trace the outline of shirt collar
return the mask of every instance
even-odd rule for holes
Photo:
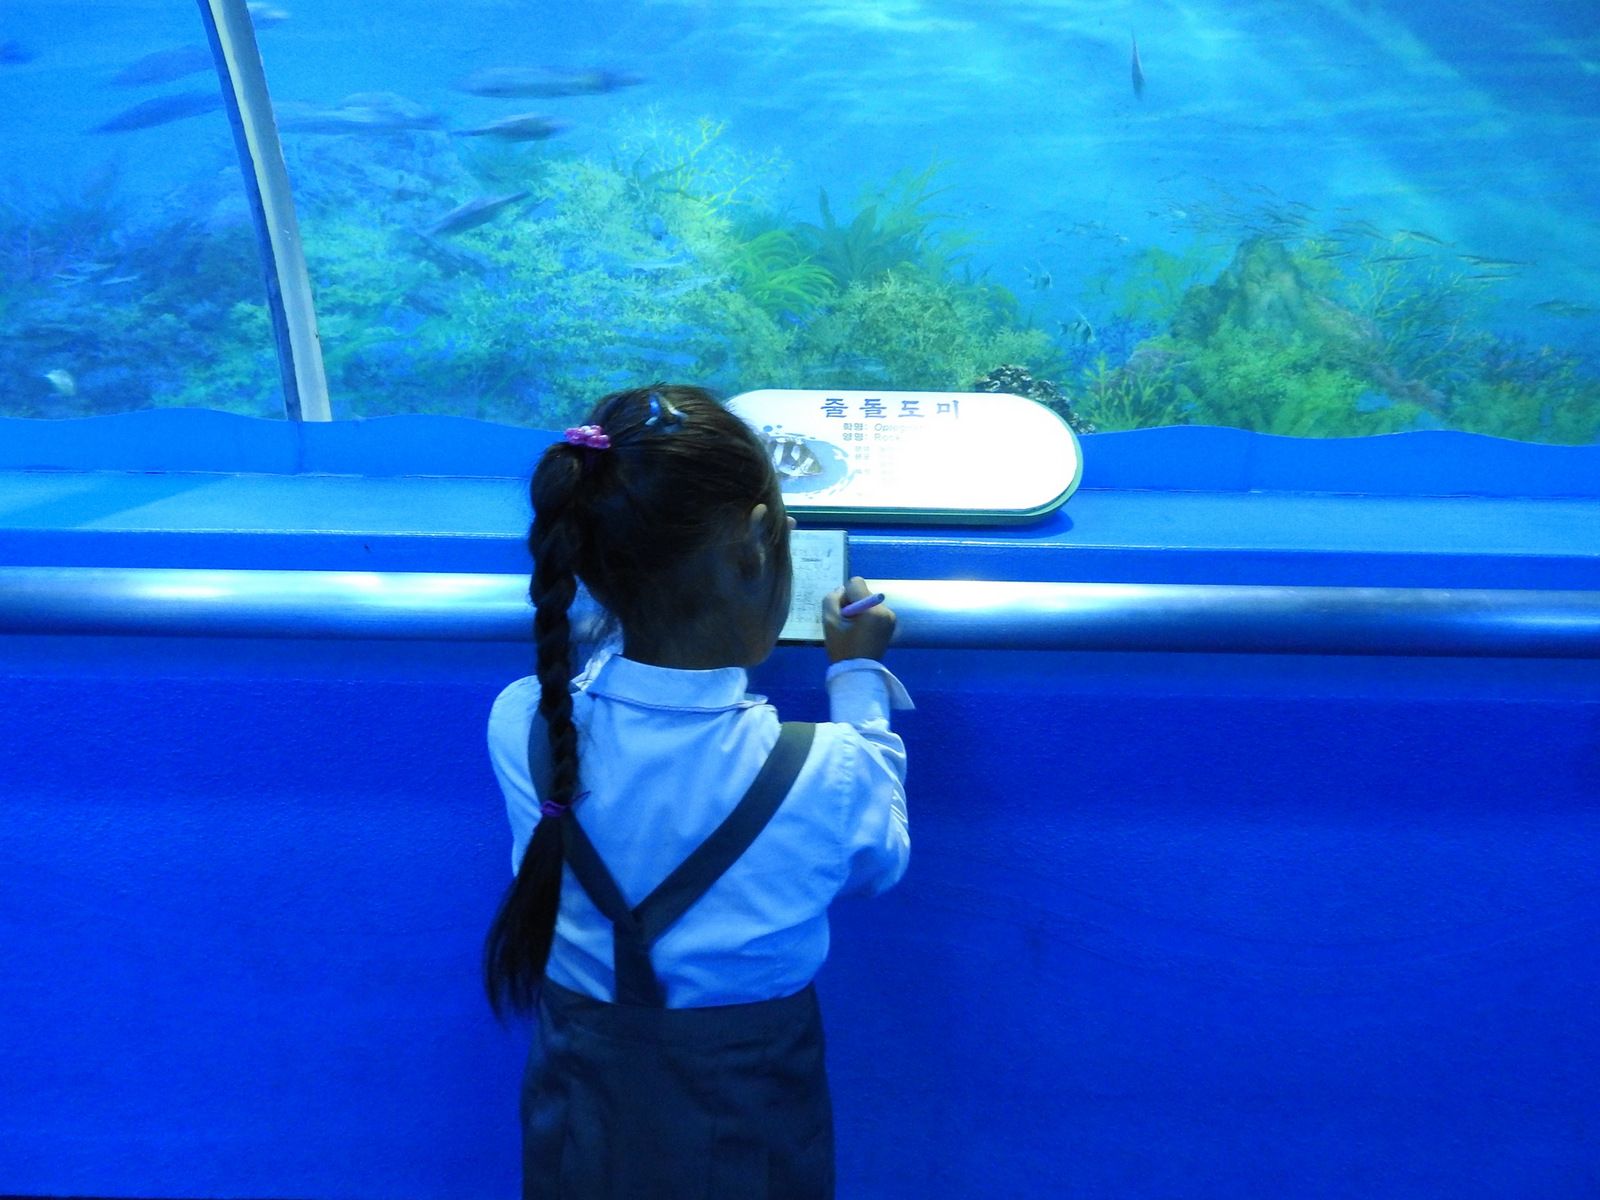
[[[709,670],[682,670],[645,664],[614,654],[601,665],[586,689],[589,695],[647,708],[705,712],[724,711],[764,703],[764,698],[746,696],[747,673],[743,668],[731,667]]]

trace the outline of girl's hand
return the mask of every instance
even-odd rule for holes
[[[858,576],[850,579],[847,585],[828,594],[823,601],[823,618],[825,645],[831,663],[857,658],[882,659],[896,628],[897,618],[887,604],[879,604],[852,618],[843,618],[840,613],[841,606],[873,594],[863,578]]]

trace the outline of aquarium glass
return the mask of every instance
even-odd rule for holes
[[[230,127],[199,12],[192,0],[6,1],[0,8],[0,416],[74,417],[166,406],[202,407],[269,416],[283,415],[279,376],[255,234]]]
[[[728,395],[765,387],[1016,392],[1047,402],[1082,431],[1203,423],[1317,438],[1445,427],[1538,441],[1592,443],[1600,436],[1600,12],[1591,0],[848,0],[664,0],[633,2],[285,0],[253,6],[307,248],[335,416],[437,411],[547,427],[572,422],[605,390],[660,379],[703,382]],[[137,90],[107,86],[118,72],[197,39],[197,23],[182,3],[37,9],[12,1],[3,18],[8,271],[4,306],[7,411],[83,412],[93,405],[199,404],[265,412],[276,403],[266,327],[220,112],[115,135],[85,132],[140,99],[211,86],[202,74]],[[30,265],[31,227],[62,240],[62,267]],[[59,366],[79,377],[78,398],[58,396],[45,376]]]

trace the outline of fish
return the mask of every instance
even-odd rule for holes
[[[487,277],[494,265],[486,258],[467,249],[450,244],[424,234],[416,234],[410,241],[409,250],[418,257],[432,264],[446,277],[467,274],[479,277]]]
[[[363,93],[347,97],[339,106],[329,107],[293,102],[283,102],[274,106],[278,127],[282,132],[336,135],[344,134],[385,135],[403,132],[442,129],[442,120],[437,113],[423,109],[391,93]]]
[[[48,381],[59,395],[69,397],[77,395],[77,385],[74,376],[66,370],[57,368],[43,373],[42,377]]]
[[[1374,239],[1383,239],[1385,236],[1381,230],[1369,221],[1346,222],[1335,228],[1334,232],[1339,234],[1354,235]]]
[[[650,273],[666,271],[690,265],[694,260],[686,255],[658,261],[629,262],[624,265],[630,270],[643,273]]]
[[[509,143],[533,141],[547,139],[569,128],[568,123],[557,121],[535,114],[529,113],[505,118],[477,128],[452,132],[452,136],[465,137],[486,137]]]
[[[641,76],[599,68],[580,69],[497,67],[475,71],[457,82],[456,89],[471,94],[494,98],[552,98],[603,94],[644,83]]]
[[[1142,68],[1136,35],[1133,35],[1132,42],[1131,75],[1133,88],[1136,98],[1142,99],[1146,78]]]
[[[1076,319],[1070,322],[1059,322],[1062,333],[1073,344],[1087,345],[1093,344],[1096,340],[1096,333],[1091,323],[1079,312]]]
[[[710,275],[697,275],[671,287],[655,292],[654,297],[659,300],[674,299],[707,286],[718,282],[718,277]]]
[[[20,42],[15,40],[0,42],[0,65],[24,65],[33,61],[37,58],[36,54]]]
[[[158,126],[220,110],[224,102],[218,92],[183,92],[154,98],[133,106],[89,130],[93,133],[112,133],[134,131]]]
[[[188,45],[149,54],[130,64],[110,80],[111,86],[122,88],[143,87],[167,83],[214,67],[213,55],[207,47]]]
[[[1438,246],[1443,246],[1447,244],[1444,240],[1425,232],[1406,229],[1397,230],[1397,240],[1411,239]]]
[[[290,19],[291,14],[282,8],[262,0],[252,0],[247,6],[255,30],[264,30],[272,28]]]
[[[1498,259],[1464,254],[1457,256],[1463,261],[1478,267],[1491,269],[1530,266],[1534,264],[1523,261]]]
[[[458,206],[428,228],[426,232],[431,236],[449,236],[475,228],[490,222],[509,206],[528,197],[530,193],[525,190],[494,197],[480,197]]]
[[[1600,309],[1559,299],[1552,299],[1532,305],[1534,309],[1559,317],[1572,318],[1578,318],[1595,315]]]
[[[766,446],[769,459],[780,480],[804,478],[822,474],[824,469],[822,462],[803,437],[789,434],[777,434],[762,432],[757,435]]]
[[[1042,267],[1036,271],[1026,268],[1024,270],[1033,289],[1037,291],[1046,291],[1051,289],[1053,285],[1053,275]]]

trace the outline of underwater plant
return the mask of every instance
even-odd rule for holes
[[[1577,355],[1522,349],[1482,328],[1485,295],[1493,282],[1432,251],[1437,240],[1413,230],[1390,236],[1365,221],[1334,232],[1317,230],[1296,213],[1279,214],[1273,233],[1253,232],[1235,246],[1229,264],[1210,281],[1184,282],[1206,259],[1206,251],[1145,251],[1136,257],[1137,271],[1123,284],[1124,312],[1165,319],[1163,329],[1139,343],[1119,366],[1102,357],[1082,369],[1074,385],[1073,401],[1102,429],[1180,423],[1225,425],[1293,436],[1354,436],[1442,426],[1531,440],[1593,442],[1600,433],[1600,381]]]
[[[802,222],[795,227],[813,257],[832,277],[841,292],[857,284],[868,284],[901,266],[916,266],[935,279],[948,274],[975,238],[963,232],[933,229],[936,222],[951,220],[949,214],[928,211],[927,206],[947,189],[934,186],[945,165],[935,161],[920,172],[903,171],[894,176],[886,188],[868,195],[856,216],[841,224],[834,216],[826,190],[819,188],[818,201],[821,224]]]
[[[246,413],[281,412],[275,349],[265,325],[255,326],[250,309],[266,301],[254,239],[235,175],[211,167],[190,186],[137,209],[123,197],[115,170],[97,172],[72,191],[10,196],[0,207],[0,411],[21,416],[83,416],[159,406],[197,404]]]

